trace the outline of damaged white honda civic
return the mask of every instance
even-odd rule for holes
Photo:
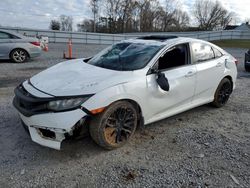
[[[72,60],[60,63],[40,73],[25,81],[16,88],[13,103],[18,111],[24,126],[29,132],[32,140],[38,144],[59,150],[63,140],[81,134],[84,130],[88,130],[93,140],[99,145],[107,149],[117,148],[125,144],[133,135],[137,126],[151,123],[207,103],[211,103],[216,107],[221,107],[226,104],[235,86],[237,73],[237,60],[221,48],[211,43],[195,39],[161,35],[159,36],[146,36],[135,39],[124,40],[105,49],[96,55],[90,58]]]

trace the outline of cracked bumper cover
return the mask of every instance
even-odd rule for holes
[[[65,112],[49,113],[35,115],[28,117],[24,116],[23,114],[19,113],[20,117],[26,126],[28,126],[31,138],[33,141],[43,146],[49,147],[55,149],[60,150],[61,146],[61,142],[65,139],[65,134],[67,134],[71,135],[73,131],[73,129],[77,122],[84,117],[88,115],[80,109]],[[49,131],[55,134],[54,135],[53,137],[49,137],[45,135],[43,135],[41,130]]]

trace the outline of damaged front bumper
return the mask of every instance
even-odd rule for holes
[[[61,146],[61,142],[68,136],[73,136],[76,130],[79,129],[79,126],[86,126],[84,123],[88,116],[87,110],[81,107],[72,110],[59,112],[53,112],[46,109],[46,106],[49,101],[53,100],[53,97],[49,98],[39,98],[34,96],[27,91],[23,86],[19,86],[19,87],[15,89],[15,97],[13,101],[14,107],[18,110],[20,117],[22,121],[27,127],[30,134],[32,140],[37,143],[43,146],[49,147],[55,149],[60,150]]]
[[[43,146],[49,147],[55,149],[60,150],[61,146],[61,142],[64,140],[67,135],[72,136],[74,132],[78,127],[76,126],[80,125],[83,126],[84,124],[84,120],[86,119],[87,115],[86,113],[79,109],[71,111],[58,113],[53,113],[34,115],[30,117],[27,117],[20,113],[19,114],[21,119],[26,126],[27,126],[32,140],[37,143]],[[79,123],[81,120],[81,124]]]

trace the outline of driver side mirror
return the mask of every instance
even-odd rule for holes
[[[157,77],[156,81],[162,90],[167,91],[169,91],[170,88],[169,83],[167,78],[166,78],[164,73],[158,71],[157,74],[158,77]]]

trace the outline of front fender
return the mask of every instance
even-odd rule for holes
[[[110,104],[119,100],[123,100],[128,99],[135,101],[140,107],[142,112],[143,117],[147,113],[143,110],[146,109],[147,109],[145,103],[143,99],[143,97],[141,97],[142,93],[141,90],[144,88],[137,87],[136,88],[134,84],[130,84],[129,83],[130,87],[126,84],[122,84],[104,90],[96,94],[89,99],[84,103],[83,102],[82,106],[90,111],[96,109],[109,106]],[[139,97],[135,94],[140,93],[140,97]],[[134,87],[131,86],[134,85]]]

